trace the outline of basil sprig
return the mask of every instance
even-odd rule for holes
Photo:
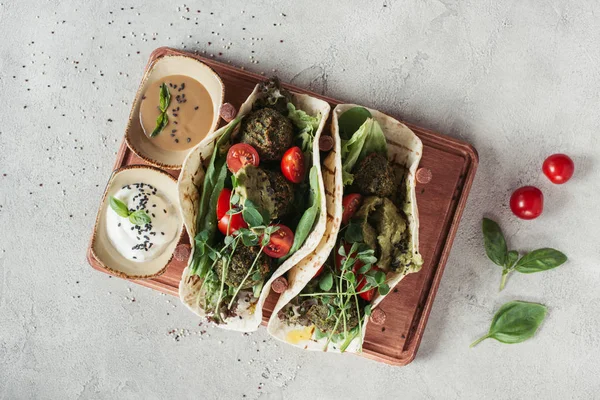
[[[471,348],[487,338],[492,338],[502,343],[513,344],[522,342],[534,336],[536,332],[546,316],[547,310],[546,306],[541,304],[518,301],[511,301],[503,305],[494,316],[490,327],[488,333],[472,343]]]
[[[504,289],[508,275],[514,271],[522,273],[532,273],[544,271],[560,266],[567,261],[567,256],[560,251],[550,248],[541,248],[528,253],[519,259],[519,252],[514,250],[508,251],[507,245],[503,234],[498,224],[494,221],[485,217],[482,222],[482,229],[484,237],[484,245],[488,258],[497,265],[503,268],[500,291]]]
[[[153,137],[157,136],[169,123],[169,119],[167,114],[167,110],[170,103],[171,97],[170,93],[165,83],[162,83],[159,94],[159,108],[161,112],[157,118],[156,122],[156,126],[150,136]]]
[[[141,226],[151,223],[151,218],[147,213],[142,210],[130,211],[125,203],[116,198],[112,196],[109,199],[109,204],[111,208],[115,211],[117,215],[124,218],[128,218],[131,223],[135,225]]]

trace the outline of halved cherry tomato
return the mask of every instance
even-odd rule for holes
[[[513,193],[510,199],[510,207],[513,213],[518,217],[522,219],[529,220],[537,218],[543,212],[543,193],[538,188],[531,186],[526,186],[518,189]]]
[[[286,255],[290,250],[292,246],[294,238],[294,235],[290,228],[286,226],[281,224],[274,225],[279,226],[278,230],[271,234],[269,243],[264,247],[264,253],[273,258],[280,258]]]
[[[248,226],[244,220],[241,213],[231,215],[225,214],[218,222],[218,228],[222,234],[227,236],[232,234],[241,228],[247,228]]]
[[[573,160],[565,154],[553,154],[544,161],[542,169],[544,174],[547,176],[550,181],[556,184],[562,184],[568,181],[572,177],[575,168]]]
[[[221,192],[218,198],[217,204],[216,211],[217,220],[219,220],[225,216],[226,212],[231,208],[230,201],[232,190],[225,187]]]
[[[359,293],[359,296],[365,300],[370,302],[374,297],[376,293],[377,289],[378,288],[373,288],[369,290],[362,293]],[[357,280],[358,280],[358,284],[356,288],[357,292],[359,292],[366,286],[367,282],[366,278],[362,275],[358,275]],[[375,266],[373,266],[370,270],[381,271],[381,269]]]
[[[294,183],[299,183],[303,181],[305,174],[306,167],[303,153],[299,147],[295,146],[287,150],[283,156],[281,163],[281,170],[284,176],[290,181]]]
[[[343,197],[343,203],[342,201],[343,209],[342,220],[342,224],[347,224],[354,215],[359,208],[362,203],[362,196],[357,193],[352,193],[354,194],[349,194]]]
[[[260,161],[259,156],[256,150],[251,145],[243,143],[239,143],[234,145],[229,149],[226,160],[228,168],[232,173],[235,173],[244,166],[251,164],[258,167]]]

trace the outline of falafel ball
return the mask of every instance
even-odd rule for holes
[[[369,196],[374,195],[380,197],[388,197],[392,195],[396,187],[395,171],[385,155],[377,152],[370,154],[360,162],[355,169],[354,182],[361,194]]]
[[[294,191],[293,184],[291,183],[278,171],[265,170],[270,184],[266,189],[266,193],[273,205],[270,216],[272,220],[278,219],[286,215],[292,211],[294,200]]]
[[[227,274],[225,279],[225,283],[232,287],[237,287],[242,283],[259,252],[259,247],[255,246],[250,247],[239,244],[232,256],[227,269]],[[262,252],[254,268],[259,271],[261,275],[260,281],[252,279],[254,273],[250,274],[242,286],[241,289],[248,289],[265,279],[270,270],[270,259]],[[223,275],[223,265],[224,261],[222,259],[217,262],[215,267],[219,277]]]
[[[271,108],[264,108],[251,112],[243,119],[240,130],[242,143],[246,143],[254,147],[257,151],[261,160],[268,161],[276,161],[281,160],[286,150],[292,146],[293,138],[293,127],[291,121],[281,113]]]
[[[336,325],[336,316],[333,315],[328,318],[329,310],[326,304],[320,303],[311,306],[306,313],[306,317],[322,332],[331,333],[332,329],[334,334],[339,334],[344,332],[344,324],[341,322]],[[348,331],[358,325],[358,316],[356,307],[352,306],[345,312],[347,313],[346,328]]]

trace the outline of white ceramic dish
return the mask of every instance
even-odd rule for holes
[[[115,171],[108,182],[97,216],[93,234],[91,247],[93,256],[105,269],[118,276],[129,279],[146,279],[155,277],[164,273],[173,256],[176,247],[183,233],[183,221],[178,203],[177,180],[169,174],[156,168],[142,165],[129,165]],[[176,211],[179,221],[176,237],[157,258],[143,262],[137,262],[129,260],[121,255],[114,247],[109,240],[106,227],[106,214],[109,203],[108,198],[114,196],[123,186],[139,182],[149,183],[158,189],[168,200]]]
[[[180,151],[169,151],[158,147],[151,142],[145,134],[141,125],[139,116],[142,97],[149,85],[165,77],[173,75],[186,75],[201,83],[207,90],[213,102],[213,121],[208,136],[217,128],[219,121],[219,112],[224,96],[224,86],[220,78],[210,67],[194,58],[187,56],[167,56],[159,57],[149,68],[143,78],[133,103],[128,122],[125,136],[128,147],[137,155],[148,163],[161,168],[170,169],[180,169],[185,158],[191,149]]]

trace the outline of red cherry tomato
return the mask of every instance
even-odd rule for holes
[[[218,222],[218,228],[222,234],[227,236],[232,234],[241,228],[247,228],[248,226],[244,220],[241,213],[231,215],[225,214]]]
[[[281,170],[283,174],[287,179],[293,183],[299,183],[303,181],[305,174],[305,170],[306,168],[305,163],[304,156],[300,148],[296,146],[289,149],[285,152],[281,161]]]
[[[553,154],[544,161],[542,169],[544,174],[547,176],[549,180],[555,184],[562,184],[568,181],[572,177],[575,168],[574,163],[571,158],[564,154]]]
[[[221,192],[218,198],[217,204],[216,211],[217,220],[221,220],[225,215],[227,211],[231,208],[230,203],[230,198],[233,190],[225,188]]]
[[[348,195],[344,196],[342,204],[343,205],[342,224],[346,225],[354,215],[359,208],[362,203],[362,197],[359,193],[348,194]]]
[[[234,145],[229,149],[226,160],[228,168],[232,173],[235,173],[244,166],[251,164],[258,167],[260,161],[259,156],[256,150],[251,145],[243,143],[239,143]]]
[[[280,258],[286,255],[290,250],[292,246],[294,238],[294,235],[290,228],[286,226],[281,224],[274,225],[279,227],[280,229],[271,234],[269,243],[264,247],[264,253],[273,258]]]
[[[374,297],[377,291],[376,287],[362,293],[359,293],[359,296],[365,300],[370,302]],[[367,283],[367,281],[364,275],[360,275],[356,278],[358,279],[357,292],[359,292],[364,288]],[[370,269],[377,271],[381,271],[381,269],[375,266],[374,266]]]
[[[525,186],[514,191],[510,199],[510,207],[513,213],[519,218],[529,220],[537,218],[543,212],[543,193],[538,188],[531,186]]]

